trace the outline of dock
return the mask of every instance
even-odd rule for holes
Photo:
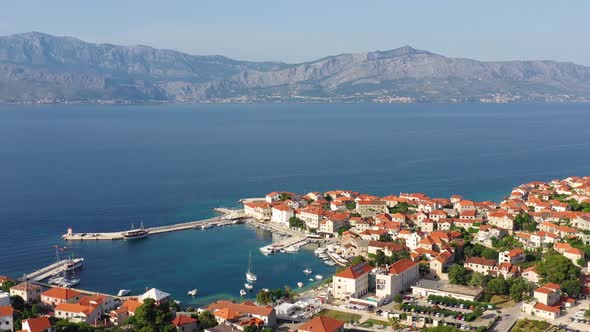
[[[176,224],[145,228],[149,235],[159,234],[178,231],[213,227],[236,223],[240,221],[244,217],[243,210],[235,210],[219,208],[214,210],[224,215],[207,219],[180,223]],[[68,233],[63,235],[62,238],[67,241],[108,240],[124,240],[123,233],[127,231],[111,232],[97,232],[75,233],[68,231]]]
[[[66,265],[68,264],[68,260],[62,260],[60,261],[49,265],[22,277],[23,280],[31,281],[35,281],[39,282],[40,281],[48,278],[64,270]]]

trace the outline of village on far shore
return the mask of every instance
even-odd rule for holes
[[[259,290],[255,299],[243,301],[221,300],[196,308],[182,307],[165,291],[153,288],[138,296],[116,296],[69,288],[55,287],[29,280],[14,280],[0,275],[0,326],[0,330],[36,332],[69,331],[130,331],[229,332],[238,330],[248,332],[295,331],[304,332],[381,331],[509,331],[513,328],[524,329],[531,325],[554,326],[556,331],[590,331],[590,176],[572,176],[561,180],[525,183],[515,188],[499,203],[488,201],[479,202],[457,195],[446,198],[432,198],[422,193],[404,193],[382,197],[345,190],[299,194],[282,191],[272,192],[259,199],[244,199],[241,217],[252,225],[287,233],[294,239],[318,243],[315,253],[338,268],[332,277],[326,276],[316,288],[298,292],[289,288]],[[268,246],[259,249],[263,254],[271,255],[290,248]]]

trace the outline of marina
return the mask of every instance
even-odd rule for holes
[[[67,233],[61,237],[67,241],[122,240],[137,239],[144,238],[150,235],[154,235],[159,234],[178,231],[198,229],[207,229],[212,227],[225,226],[240,223],[244,217],[242,210],[234,210],[222,208],[217,208],[213,210],[223,215],[207,219],[180,223],[169,225],[136,229],[132,226],[131,230],[116,232],[94,232],[74,233],[72,227],[68,228]]]

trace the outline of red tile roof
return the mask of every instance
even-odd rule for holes
[[[335,274],[336,277],[340,277],[350,279],[356,279],[368,273],[372,270],[372,267],[366,263],[365,262],[361,262],[361,263],[348,267],[341,271]]]
[[[14,310],[12,306],[8,305],[9,306],[0,306],[0,317],[9,316],[13,316],[14,312]]]
[[[191,317],[182,315],[178,315],[173,319],[172,324],[178,327],[180,326],[197,323],[197,320]]]
[[[25,323],[27,323],[31,332],[41,332],[51,327],[51,324],[48,317],[43,316],[44,317],[26,319],[22,322],[24,327]]]
[[[393,263],[390,267],[389,272],[392,274],[396,274],[398,275],[404,272],[418,264],[418,263],[415,262],[409,259],[403,259]]]
[[[344,326],[344,322],[329,317],[323,316],[317,316],[306,323],[302,325],[298,329],[299,331],[314,332],[333,332],[343,327]]]
[[[71,289],[63,288],[59,287],[55,287],[48,290],[42,293],[41,295],[47,297],[58,299],[65,300],[76,297],[81,295],[81,293]]]

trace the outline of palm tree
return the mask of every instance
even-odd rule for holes
[[[392,329],[396,330],[401,328],[401,326],[399,318],[393,316],[389,318],[389,325],[390,325]]]

